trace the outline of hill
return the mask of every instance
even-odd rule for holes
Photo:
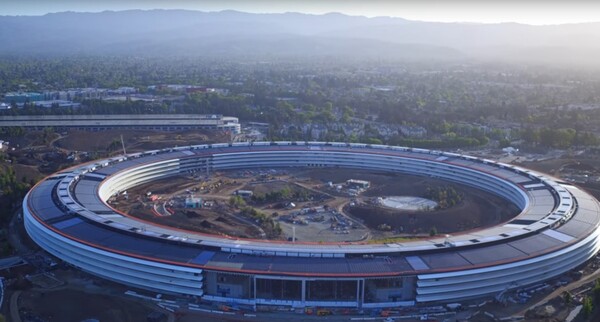
[[[598,64],[596,59],[600,54],[600,23],[536,26],[510,23],[504,24],[478,24],[421,22],[397,18],[382,17],[372,18],[339,14],[314,15],[294,13],[274,14],[255,14],[232,11],[206,12],[179,10],[130,10],[117,12],[85,13],[66,12],[35,16],[0,16],[0,55],[69,55],[74,54],[176,56],[249,57],[333,56],[386,59],[434,60],[456,60],[468,58],[511,61],[590,64]]]

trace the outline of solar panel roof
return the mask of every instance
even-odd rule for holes
[[[144,256],[177,262],[211,266],[215,268],[230,269],[234,268],[272,272],[339,274],[385,274],[397,272],[412,272],[416,270],[456,268],[477,265],[491,265],[500,261],[509,261],[539,255],[548,250],[566,246],[570,241],[569,236],[576,237],[584,235],[593,230],[600,220],[600,207],[592,197],[572,186],[566,186],[578,200],[579,211],[576,216],[558,228],[554,234],[537,234],[500,243],[506,238],[528,233],[530,231],[511,226],[501,226],[450,238],[457,245],[477,245],[469,248],[443,246],[438,252],[427,252],[417,255],[365,258],[360,257],[334,258],[263,256],[219,252],[220,246],[218,241],[197,241],[203,237],[190,238],[195,244],[168,242],[163,237],[175,231],[164,227],[152,227],[152,231],[140,231],[141,235],[153,236],[161,239],[151,239],[130,233],[118,232],[81,219],[64,215],[51,198],[58,180],[45,180],[30,193],[29,202],[31,207],[42,220],[51,221],[54,227],[75,238],[88,241],[102,247],[119,250],[137,256]],[[128,229],[132,227],[140,227],[140,223],[130,218],[117,215],[99,199],[96,193],[99,183],[97,174],[110,174],[132,166],[154,161],[189,156],[189,152],[170,152],[119,162],[99,170],[91,177],[83,176],[74,188],[79,202],[86,208],[111,217],[112,225]],[[555,206],[555,198],[547,188],[540,189],[539,185],[528,193],[531,198],[531,206],[527,213],[518,218],[523,221],[543,219]],[[443,243],[443,239],[375,246],[361,245],[310,245],[314,251],[336,249],[343,250],[362,250],[371,247],[387,247],[392,251],[431,249],[434,243]],[[515,183],[531,183],[529,176],[478,162],[451,157],[443,161],[465,165],[504,177]],[[288,244],[262,243],[264,248],[276,252],[302,252],[300,248]],[[230,247],[247,246],[257,242],[240,240],[231,243]],[[440,157],[435,154],[418,154],[419,158],[434,160]],[[66,188],[60,188],[58,193],[63,199],[68,197]],[[392,151],[365,151],[369,153],[386,154]],[[320,147],[331,150],[348,150],[348,148]],[[297,146],[294,150],[309,150],[307,146]],[[265,149],[280,150],[285,147],[265,147]],[[413,154],[393,152],[397,155],[415,156]],[[249,147],[240,147],[238,151],[248,151]],[[547,227],[537,222],[533,227],[539,224],[540,230]],[[209,153],[202,150],[195,150],[199,154]],[[224,151],[227,149],[214,149],[210,152]],[[483,245],[487,241],[498,243]],[[205,247],[213,244],[219,247]]]

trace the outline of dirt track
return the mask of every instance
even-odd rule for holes
[[[84,151],[99,151],[103,152],[109,150],[109,147],[113,141],[118,141],[114,150],[121,151],[120,139],[122,134],[127,152],[137,152],[170,147],[204,143],[225,142],[229,141],[229,137],[224,133],[212,131],[204,131],[200,130],[179,132],[166,132],[146,131],[124,130],[108,130],[103,132],[73,131],[69,132],[67,136],[56,141],[55,146],[69,150]]]

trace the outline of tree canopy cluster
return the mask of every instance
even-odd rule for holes
[[[192,59],[188,57],[159,58],[82,56],[65,58],[0,58],[0,93],[12,91],[52,91],[87,87],[116,88],[122,86],[137,87],[141,93],[153,93],[161,98],[153,102],[88,100],[82,101],[82,108],[41,108],[27,105],[23,109],[0,110],[0,114],[143,114],[181,113],[192,114],[219,114],[237,116],[243,121],[269,122],[268,139],[342,141],[396,144],[434,148],[461,148],[487,145],[491,142],[503,147],[520,140],[526,146],[554,148],[599,145],[596,125],[600,120],[600,97],[600,82],[597,75],[586,72],[531,68],[526,69],[519,66],[463,64],[459,66],[438,63],[418,64],[346,60],[320,58],[274,59],[268,62],[253,60],[226,61],[215,58]],[[219,88],[219,93],[189,93],[176,95],[173,91],[151,87],[160,84],[181,84]],[[398,131],[399,126],[423,128],[426,132],[422,137],[403,134]]]
[[[0,206],[0,223],[6,223],[17,208],[29,189],[31,188],[32,182],[26,182],[24,178],[20,180],[17,179],[14,169],[9,166],[5,167],[0,167]],[[4,161],[4,155],[0,153],[0,161]]]
[[[437,202],[438,204],[437,209],[444,209],[452,207],[458,204],[463,200],[463,196],[461,193],[457,192],[455,188],[451,186],[439,186],[435,187],[428,187],[426,190],[426,197]]]

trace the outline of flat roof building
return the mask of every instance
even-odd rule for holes
[[[43,94],[34,92],[9,92],[4,95],[4,102],[8,104],[17,103],[23,103],[39,101],[44,99],[44,98]]]
[[[229,131],[233,134],[239,134],[241,130],[238,118],[214,114],[207,115],[195,114],[149,114],[137,115],[127,114],[119,115],[111,114],[109,115],[30,115],[8,116],[0,116],[0,127],[20,127],[40,130],[48,127],[52,127],[56,129],[74,129],[95,131],[99,131],[113,129],[126,129],[149,130],[174,131],[200,129],[211,129]]]
[[[203,204],[202,198],[193,196],[190,196],[186,198],[185,203],[185,207],[188,208],[202,208],[202,204]]]
[[[366,189],[370,187],[370,183],[369,181],[353,179],[350,179],[346,181],[346,184],[350,187],[357,188]]]
[[[82,104],[66,100],[44,100],[42,101],[35,101],[34,104],[35,106],[47,108],[57,107],[58,108],[79,108]]]

